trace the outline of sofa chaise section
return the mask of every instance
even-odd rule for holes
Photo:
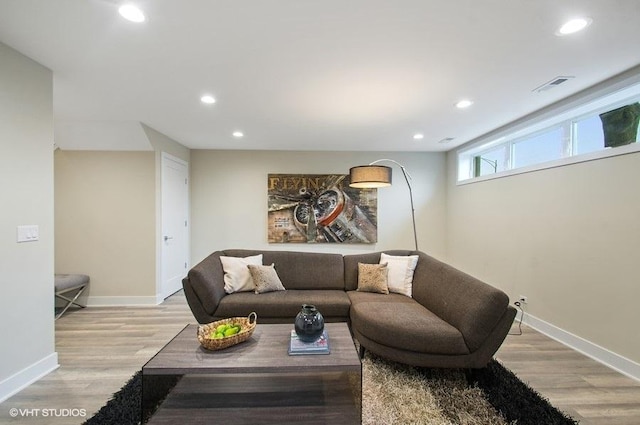
[[[503,292],[430,256],[418,251],[392,251],[390,255],[418,255],[419,259],[413,276],[412,297],[404,297],[403,304],[399,304],[397,298],[391,302],[383,295],[374,297],[358,292],[348,292],[352,303],[350,317],[354,334],[363,347],[377,354],[396,361],[417,366],[440,367],[484,367],[503,342],[515,317],[516,310],[510,306],[508,296]],[[359,263],[379,263],[380,253],[344,256],[347,289],[357,285],[357,273],[353,273]]]

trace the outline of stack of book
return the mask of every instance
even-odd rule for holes
[[[330,354],[330,349],[328,336],[326,330],[325,330],[320,338],[314,342],[304,342],[299,339],[295,331],[296,330],[291,330],[290,342],[288,352],[289,355],[302,355],[325,354]]]

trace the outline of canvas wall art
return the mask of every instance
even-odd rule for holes
[[[377,242],[377,189],[358,189],[349,187],[349,176],[340,174],[269,174],[267,182],[268,192],[268,243],[331,243],[368,244]]]

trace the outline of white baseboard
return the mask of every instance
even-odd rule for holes
[[[158,299],[156,296],[89,296],[85,304],[89,307],[110,307],[129,306],[134,307],[151,306],[155,306],[159,304]]]
[[[530,314],[524,312],[524,318],[522,322],[545,335],[601,363],[606,366],[635,380],[640,381],[640,364],[635,362],[585,339],[562,329]]]
[[[18,372],[6,379],[0,382],[0,403],[1,403],[20,391],[59,367],[58,360],[58,355],[56,351],[40,360]]]

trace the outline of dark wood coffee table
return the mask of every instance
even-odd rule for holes
[[[156,403],[168,393],[165,400],[149,420],[149,424],[282,424],[291,423],[320,424],[361,424],[361,404],[362,374],[361,363],[346,323],[327,323],[325,327],[328,333],[331,350],[330,355],[306,355],[290,356],[287,352],[292,324],[258,324],[251,338],[240,344],[218,351],[208,351],[201,347],[196,336],[197,325],[188,325],[143,367],[143,415],[148,415]]]

